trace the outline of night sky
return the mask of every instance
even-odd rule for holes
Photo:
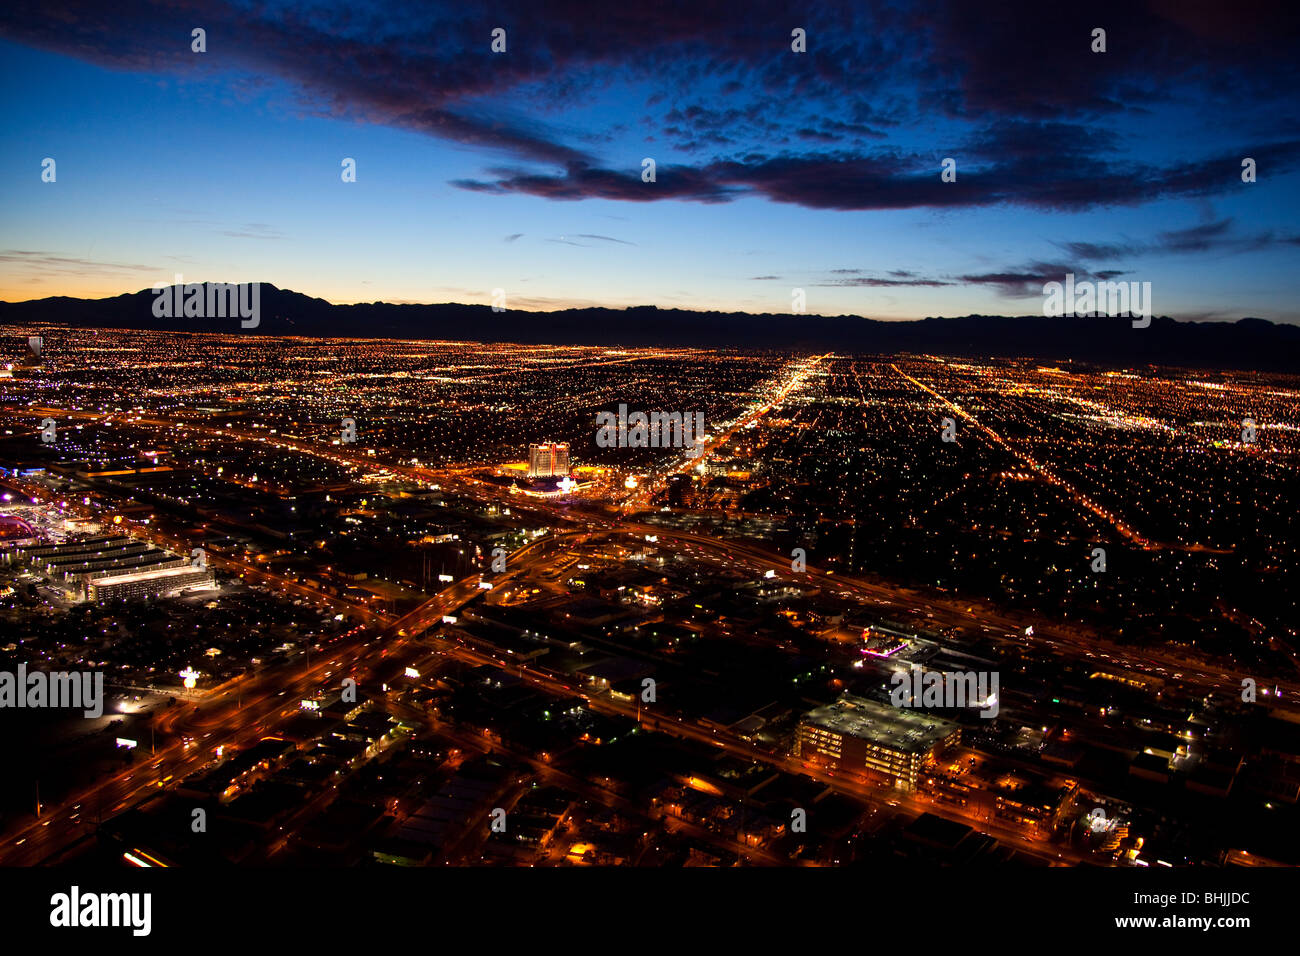
[[[0,13],[0,81],[6,117],[0,137],[0,299],[114,295],[172,281],[264,281],[334,301],[487,302],[499,286],[511,308],[544,310],[591,304],[789,312],[793,287],[806,290],[808,312],[892,318],[1042,311],[1042,285],[1065,274],[1152,282],[1154,313],[1189,319],[1265,318],[1297,323],[1300,267],[1300,5],[1163,2],[946,4],[580,3],[402,4],[63,2],[8,2]],[[1258,182],[1242,183],[1242,158],[1256,159]],[[943,158],[956,159],[957,182],[940,180]],[[207,53],[191,52],[193,28],[205,29]],[[43,158],[56,159],[57,182],[41,181]],[[356,159],[357,182],[341,181],[343,158]],[[490,51],[495,27],[506,29],[506,53]],[[791,51],[793,29],[806,30],[807,53]],[[1106,29],[1106,53],[1091,52],[1095,27]],[[656,182],[642,182],[643,157],[656,161]]]

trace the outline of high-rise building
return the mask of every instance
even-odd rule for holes
[[[569,473],[569,447],[567,443],[535,443],[529,445],[529,466],[528,473],[530,477],[563,477]]]

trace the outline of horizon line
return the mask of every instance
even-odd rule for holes
[[[952,315],[929,315],[906,318],[879,318],[860,313],[796,312],[757,312],[744,309],[699,309],[680,306],[662,306],[651,303],[634,305],[569,305],[549,309],[506,307],[501,311],[529,314],[544,314],[593,310],[622,311],[647,310],[704,314],[788,317],[793,318],[847,318],[894,324],[979,317],[1032,319],[1037,318],[1128,318],[1123,314],[1112,315],[1098,312],[1083,315],[1047,316],[1040,312],[1020,313],[970,312]],[[257,284],[324,303],[331,307],[343,308],[375,305],[428,307],[451,306],[466,308],[492,308],[492,304],[478,302],[393,300],[377,299],[339,302],[260,280],[252,280]],[[0,306],[23,306],[53,299],[92,302],[101,302],[132,295],[153,294],[156,289],[213,284],[246,285],[251,283],[227,283],[204,280],[191,283],[159,283],[149,287],[95,297],[58,294],[19,300],[0,299]],[[1275,320],[1243,314],[1233,318],[1218,317],[1184,318],[1163,314],[1151,316],[1153,321],[1160,319],[1186,324],[1233,324],[1248,320],[1279,326],[1300,326],[1300,315],[1294,320]]]

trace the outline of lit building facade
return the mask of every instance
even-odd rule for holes
[[[529,445],[529,468],[528,473],[530,477],[563,477],[569,474],[569,447],[567,443],[535,443]]]
[[[214,584],[214,575],[210,569],[190,567],[173,568],[97,578],[87,583],[87,597],[93,602],[163,596],[188,588],[210,586]]]
[[[960,727],[954,723],[938,719],[925,711],[899,708],[846,694],[831,704],[815,709],[804,716],[799,724],[795,744],[795,755],[844,768],[868,770],[889,777],[899,790],[913,791],[926,760],[944,748],[956,745],[960,739]]]

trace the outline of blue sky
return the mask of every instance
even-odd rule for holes
[[[204,4],[188,9],[130,1],[110,11],[74,4],[20,4],[0,15],[0,83],[7,109],[0,150],[0,299],[114,295],[173,280],[264,281],[334,301],[486,302],[501,287],[511,308],[548,309],[597,304],[789,312],[792,288],[805,289],[808,312],[892,318],[1041,311],[1041,285],[1066,273],[1152,282],[1155,313],[1190,319],[1260,317],[1295,323],[1300,254],[1295,25],[1281,6],[1243,26],[1141,4],[1100,5],[1084,17],[1012,5],[995,17],[974,17],[966,6],[695,4],[609,10],[598,20],[582,5],[394,5]],[[1089,50],[1094,20],[1108,24],[1107,53]],[[206,25],[208,53],[190,51],[190,27]],[[790,51],[790,26],[808,30],[808,53]],[[1240,157],[1258,159],[1258,182],[1241,183]],[[507,53],[490,53],[493,26],[507,28]],[[957,159],[957,183],[940,181],[942,158]],[[357,182],[340,181],[342,158],[357,160]],[[656,159],[657,182],[641,182],[641,159]],[[57,182],[41,182],[43,158],[57,160]]]

